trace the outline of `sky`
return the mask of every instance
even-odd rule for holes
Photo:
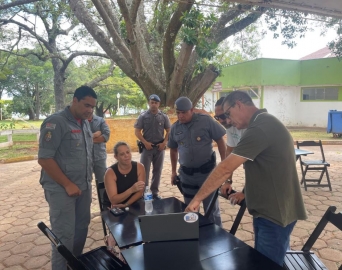
[[[316,30],[312,32],[307,32],[304,38],[297,38],[296,40],[297,46],[293,48],[289,48],[285,45],[281,45],[281,38],[273,39],[273,33],[267,32],[266,36],[261,40],[260,45],[261,53],[263,58],[267,58],[290,59],[295,60],[305,56],[325,47],[329,41],[332,41],[336,36],[336,31],[330,29],[325,36],[320,36],[320,30],[316,28]]]

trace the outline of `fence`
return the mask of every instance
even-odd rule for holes
[[[5,135],[7,135],[7,142],[0,143],[0,148],[10,146],[14,145],[13,144],[13,134],[36,134],[37,142],[39,142],[39,138],[40,130],[38,129],[26,129],[24,130],[8,130],[0,131],[0,136]]]

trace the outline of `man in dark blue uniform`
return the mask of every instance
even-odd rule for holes
[[[216,165],[216,157],[212,146],[213,140],[217,143],[218,148],[222,161],[225,157],[226,148],[224,139],[225,129],[208,115],[194,113],[192,103],[187,97],[181,97],[176,100],[175,104],[178,121],[172,125],[169,137],[168,147],[170,147],[170,155],[172,168],[171,183],[173,186],[177,173],[177,158],[179,158],[179,175],[183,192],[184,201],[187,205],[192,199],[202,185],[205,180]],[[222,226],[218,201],[217,200],[210,217],[217,225]],[[214,193],[213,193],[203,201],[204,211],[207,211],[209,204]]]

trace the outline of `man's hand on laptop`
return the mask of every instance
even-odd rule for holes
[[[200,205],[201,201],[198,201],[193,199],[186,208],[185,211],[186,212],[198,212],[199,210]]]

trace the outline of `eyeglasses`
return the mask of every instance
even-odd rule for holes
[[[234,104],[236,103],[233,104],[230,106],[228,108],[224,113],[225,117],[228,119],[230,119],[230,111],[229,110],[236,105]]]
[[[225,120],[226,118],[225,114],[223,112],[223,114],[216,116],[215,114],[214,118],[218,121],[219,121],[219,119]]]

